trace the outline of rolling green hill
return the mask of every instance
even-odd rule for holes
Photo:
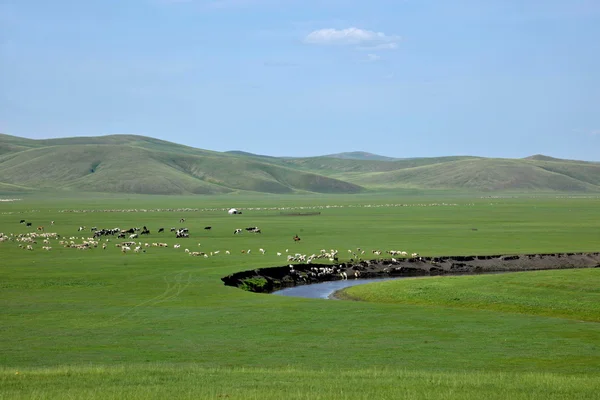
[[[571,192],[600,192],[600,165],[590,164],[574,164],[562,162],[535,161],[527,160],[473,158],[426,165],[384,172],[361,174],[350,177],[349,181],[374,188],[391,188],[400,187],[448,189],[453,189],[457,188],[480,191],[548,191]]]
[[[311,192],[328,193],[355,193],[363,190],[360,186],[320,175],[265,163],[255,160],[181,146],[166,142],[141,139],[127,136],[119,143],[120,137],[112,136],[103,143],[102,138],[76,138],[73,145],[67,138],[48,141],[16,144],[12,139],[8,141],[12,146],[20,146],[0,156],[0,183],[5,190],[13,185],[38,189],[50,189],[151,194],[213,194],[237,191],[251,191],[273,193]]]
[[[380,159],[369,153],[345,153],[329,156],[297,158],[264,156],[240,151],[218,152],[200,149],[142,136],[122,135],[35,140],[0,134],[0,192],[5,193],[38,190],[61,190],[118,193],[161,194],[216,194],[243,191],[273,193],[357,193],[365,190],[430,189],[481,191],[517,191],[600,192],[600,163],[558,159],[541,155],[537,155],[521,159],[495,159],[465,156],[393,159]]]

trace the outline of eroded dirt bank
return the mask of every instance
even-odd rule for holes
[[[285,266],[262,268],[234,273],[221,279],[226,285],[238,287],[250,291],[262,293],[268,293],[288,287],[328,281],[346,279],[409,276],[420,276],[454,274],[471,274],[491,272],[581,268],[600,268],[600,252],[592,253],[566,253],[510,255],[421,257],[413,258],[366,260],[358,263],[322,264],[289,264]]]

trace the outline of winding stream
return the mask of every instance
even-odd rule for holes
[[[323,299],[337,299],[331,295],[337,291],[345,288],[362,284],[399,279],[403,279],[403,277],[395,277],[393,278],[383,278],[361,279],[341,280],[331,281],[313,284],[291,287],[274,292],[271,294],[286,296]]]

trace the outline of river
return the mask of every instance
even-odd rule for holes
[[[328,299],[336,299],[331,295],[338,290],[357,285],[383,281],[399,279],[403,277],[395,277],[393,278],[383,278],[361,279],[339,280],[306,285],[302,285],[288,288],[273,292],[272,294],[286,296],[309,298]]]

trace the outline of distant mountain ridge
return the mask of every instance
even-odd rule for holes
[[[361,151],[355,151],[353,152],[345,152],[333,154],[325,155],[323,157],[360,160],[365,160],[386,161],[392,161],[397,160],[397,158],[389,157]]]
[[[600,193],[600,163],[594,162],[559,159],[542,155],[535,155],[521,159],[509,159],[460,156],[397,159],[360,151],[313,157],[275,157],[239,151],[220,152],[194,148],[154,138],[132,135],[119,135],[35,140],[0,134],[0,193],[21,192],[40,190],[73,190],[98,192],[157,194],[212,194],[237,192],[288,193],[329,193],[346,194],[370,191],[409,189],[432,189],[487,192],[508,191],[543,191]]]

